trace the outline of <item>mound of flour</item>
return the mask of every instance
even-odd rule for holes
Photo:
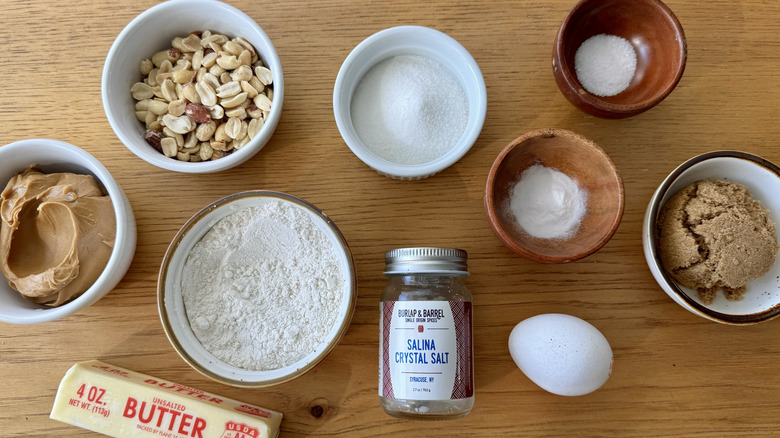
[[[205,349],[224,362],[245,370],[274,370],[294,363],[316,349],[324,340],[336,322],[346,280],[334,246],[317,226],[312,216],[303,208],[282,200],[270,199],[262,205],[240,210],[218,221],[192,249],[185,263],[182,275],[182,297],[192,330]]]

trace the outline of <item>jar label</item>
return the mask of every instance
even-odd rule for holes
[[[462,301],[387,301],[380,304],[380,308],[379,395],[387,398],[419,400],[444,400],[470,398],[473,394],[472,325],[472,303]]]

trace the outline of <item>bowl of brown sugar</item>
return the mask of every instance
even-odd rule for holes
[[[688,160],[668,175],[653,195],[646,211],[643,226],[643,243],[646,260],[654,277],[663,290],[676,302],[693,313],[723,324],[744,325],[766,321],[780,315],[780,266],[777,255],[779,250],[777,221],[780,208],[780,168],[763,158],[749,153],[732,151],[720,151],[703,154]]]

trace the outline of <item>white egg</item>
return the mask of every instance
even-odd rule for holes
[[[522,321],[515,326],[509,337],[509,348],[511,356],[522,372],[532,381],[543,389],[555,394],[567,396],[575,396],[587,394],[601,387],[609,378],[612,368],[613,355],[609,343],[600,331],[586,321],[570,315],[560,314],[541,314]]]

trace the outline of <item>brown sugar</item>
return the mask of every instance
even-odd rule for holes
[[[714,180],[702,180],[682,189],[665,204],[657,222],[659,255],[664,269],[681,285],[698,291],[700,300],[706,304],[713,302],[718,290],[722,290],[728,300],[740,300],[748,282],[766,274],[774,264],[779,247],[775,233],[775,225],[765,207],[752,198],[747,187],[734,182]]]

